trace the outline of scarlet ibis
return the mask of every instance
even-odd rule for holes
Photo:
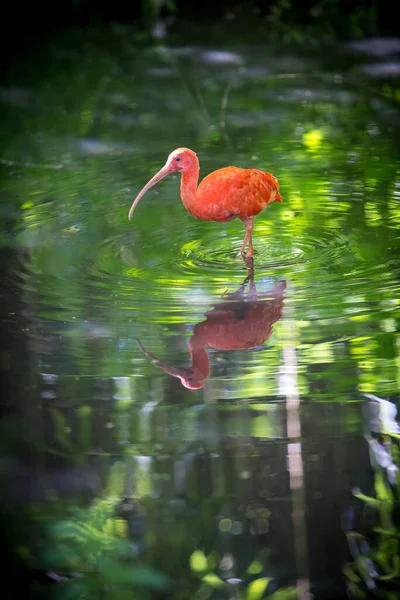
[[[246,231],[241,249],[238,255],[243,255],[248,244],[247,257],[253,257],[252,233],[254,221],[254,216],[265,209],[267,205],[275,201],[282,202],[282,198],[278,191],[279,187],[278,181],[272,174],[255,169],[246,169],[230,166],[215,171],[206,176],[197,188],[200,166],[196,153],[190,149],[182,147],[175,150],[169,155],[166,163],[160,170],[143,188],[139,193],[131,206],[128,217],[130,220],[137,205],[145,192],[166,176],[174,172],[181,172],[181,198],[184,205],[191,215],[201,220],[225,222],[237,217],[241,219],[245,227]]]
[[[279,281],[273,289],[263,294],[262,299],[257,293],[254,280],[251,280],[249,291],[245,291],[246,280],[237,292],[224,297],[223,301],[215,304],[213,309],[205,313],[206,319],[195,325],[192,336],[189,341],[189,350],[192,363],[190,367],[183,368],[168,366],[165,360],[160,360],[146,350],[138,338],[137,341],[141,350],[154,364],[165,372],[180,379],[183,386],[192,390],[200,389],[204,384],[210,373],[210,363],[205,346],[221,350],[234,350],[252,348],[262,344],[271,336],[273,324],[282,317],[284,294],[286,287],[286,280]]]

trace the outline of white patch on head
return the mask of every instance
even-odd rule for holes
[[[176,157],[182,155],[190,155],[195,154],[194,152],[189,149],[184,147],[181,147],[176,149],[170,153],[168,158],[172,160]]]
[[[168,158],[172,160],[177,156],[178,156],[182,153],[182,149],[177,149],[170,153]]]
[[[170,153],[168,158],[171,159],[173,159],[177,156],[181,155],[192,156],[197,154],[193,151],[185,147],[181,147],[176,149]]]

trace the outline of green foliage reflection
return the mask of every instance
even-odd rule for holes
[[[400,525],[399,518],[400,496],[400,479],[399,475],[400,459],[400,435],[391,431],[384,431],[379,439],[371,438],[369,442],[372,461],[375,473],[375,496],[366,495],[357,490],[353,493],[364,505],[362,529],[362,533],[352,530],[348,531],[347,536],[349,547],[353,560],[345,566],[344,571],[350,596],[356,598],[369,598],[370,596],[392,600],[398,597],[400,590],[400,558],[399,537]]]
[[[271,593],[268,588],[272,579],[268,577],[256,576],[264,569],[259,561],[254,561],[250,564],[242,578],[237,578],[227,577],[222,574],[224,569],[230,570],[229,565],[223,566],[224,558],[220,563],[220,558],[217,552],[211,552],[207,557],[202,550],[197,550],[190,556],[190,563],[193,575],[201,580],[201,585],[194,596],[199,599],[207,599],[214,596],[212,592],[217,591],[216,598],[231,598],[232,596],[241,600],[261,600],[262,597],[267,597],[271,600],[296,600],[299,596],[300,590],[296,588],[281,588]],[[217,575],[214,570],[218,562],[219,563],[221,576]],[[225,562],[233,562],[232,556],[225,557]]]
[[[44,565],[48,569],[66,577],[58,586],[56,599],[85,597],[90,599],[105,598],[137,598],[136,590],[149,590],[166,591],[171,586],[168,577],[138,560],[138,548],[127,538],[126,522],[115,517],[115,502],[110,500],[96,500],[91,507],[71,509],[71,516],[63,521],[57,521],[49,527],[48,549],[43,556]]]

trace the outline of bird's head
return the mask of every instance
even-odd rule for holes
[[[141,350],[154,365],[170,375],[179,379],[184,387],[191,390],[197,390],[202,388],[209,374],[203,375],[195,369],[191,367],[181,368],[169,366],[165,361],[157,359],[156,357],[145,349],[139,338],[137,338],[137,342]]]
[[[187,148],[182,147],[175,150],[169,154],[166,164],[164,168],[169,168],[171,172],[184,172],[189,170],[198,165],[198,161],[197,156],[195,152]]]
[[[147,191],[163,178],[172,173],[177,172],[186,172],[194,168],[197,169],[199,164],[197,156],[195,152],[187,148],[182,147],[177,149],[170,153],[165,164],[141,190],[134,201],[129,212],[128,218],[131,219],[133,213],[140,200]]]

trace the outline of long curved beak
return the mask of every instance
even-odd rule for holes
[[[158,173],[144,186],[137,196],[133,203],[131,207],[128,215],[128,219],[130,220],[136,207],[140,200],[146,192],[158,182],[174,171],[167,162]]]
[[[198,381],[195,376],[192,368],[180,368],[168,366],[165,361],[157,359],[154,355],[147,351],[142,344],[139,338],[135,338],[141,350],[145,355],[154,365],[162,370],[166,373],[172,376],[176,377],[180,379],[183,386],[189,389],[195,390],[199,389],[204,386],[204,381]]]
[[[180,376],[181,369],[176,368],[168,366],[165,361],[158,359],[152,354],[145,349],[141,342],[139,338],[135,338],[138,344],[140,349],[151,362],[156,366],[160,368],[165,372],[171,375],[176,376]]]

